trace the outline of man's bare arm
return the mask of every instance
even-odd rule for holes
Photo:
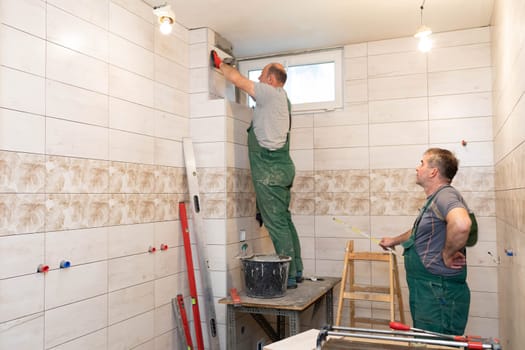
[[[224,63],[220,64],[220,70],[221,70],[225,78],[237,87],[242,90],[249,94],[251,97],[255,98],[255,83],[247,78],[240,74],[238,70]]]

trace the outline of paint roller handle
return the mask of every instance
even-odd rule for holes
[[[221,58],[219,56],[215,50],[211,50],[210,54],[212,62],[215,68],[219,69],[222,62]]]

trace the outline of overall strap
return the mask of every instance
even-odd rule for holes
[[[446,185],[441,187],[431,195],[428,199],[425,204],[422,208],[419,214],[414,223],[412,231],[412,235],[415,235],[415,233],[420,222],[422,218],[422,217],[430,205],[433,200],[440,191],[446,187],[450,187],[450,185]]]

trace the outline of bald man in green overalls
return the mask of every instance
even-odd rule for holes
[[[274,245],[277,254],[291,257],[288,279],[286,288],[297,288],[297,283],[302,281],[303,266],[299,238],[292,220],[289,208],[291,197],[291,189],[295,175],[295,167],[289,153],[289,133],[291,125],[291,115],[290,106],[284,86],[287,76],[284,67],[278,63],[272,63],[265,66],[259,78],[259,84],[243,76],[234,68],[222,62],[216,52],[212,50],[211,54],[215,67],[221,70],[225,78],[236,86],[250,95],[256,102],[253,119],[248,131],[248,145],[251,173],[256,195],[256,204]]]

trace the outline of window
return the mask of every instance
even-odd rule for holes
[[[342,108],[342,49],[335,49],[333,50],[302,54],[276,57],[253,60],[242,61],[239,65],[241,73],[249,78],[250,80],[257,81],[264,66],[269,63],[274,62],[279,62],[286,68],[288,76],[287,81],[284,87],[287,92],[293,107],[294,112],[306,112],[318,110]],[[250,97],[249,102],[250,106],[254,106],[254,102]]]

